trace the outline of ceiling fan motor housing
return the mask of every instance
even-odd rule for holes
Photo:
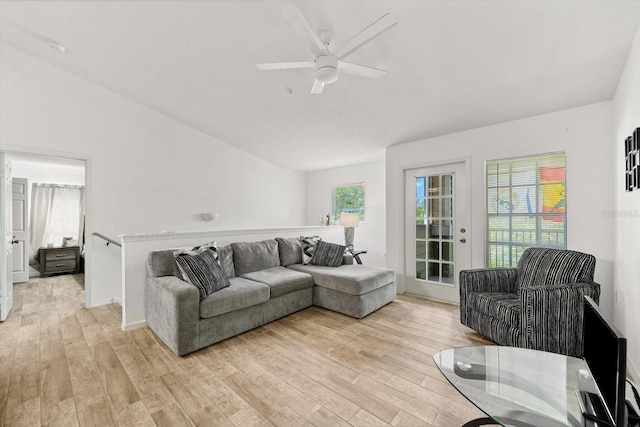
[[[338,72],[339,62],[338,58],[332,55],[322,55],[317,57],[315,62],[316,66],[316,70],[315,74],[316,80],[320,82],[325,84],[329,84],[335,82],[338,78]]]

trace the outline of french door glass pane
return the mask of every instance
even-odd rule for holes
[[[440,228],[441,230],[440,221],[438,220],[429,220],[429,238],[439,238],[440,236]]]
[[[416,279],[426,279],[426,263],[423,261],[417,261],[416,264]]]

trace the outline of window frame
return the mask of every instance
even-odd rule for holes
[[[488,160],[484,161],[484,196],[485,236],[484,248],[485,256],[485,266],[489,268],[496,267],[515,267],[523,251],[530,247],[546,247],[562,249],[567,249],[567,231],[568,227],[567,218],[567,160],[565,151]],[[543,209],[544,198],[542,191],[546,186],[558,184],[544,183],[540,176],[541,162],[554,157],[562,157],[564,172],[564,181],[561,182],[564,187],[564,210],[560,212],[555,212],[551,214]],[[533,212],[521,213],[510,212],[501,214],[497,208],[495,213],[490,212],[490,191],[495,189],[498,194],[500,188],[508,188],[510,193],[510,202],[514,193],[513,188],[535,186],[536,192],[536,208]],[[513,240],[513,218],[524,218],[535,218],[536,225],[534,230],[521,230],[524,232],[535,233],[535,242]],[[513,177],[513,166],[519,162],[525,162],[530,161],[535,162],[535,183],[514,184]],[[545,216],[562,217],[563,228],[561,232],[562,244],[555,244],[542,240],[545,233],[549,235],[553,230],[543,228],[543,221]],[[509,164],[509,182],[507,186],[501,186],[498,181],[494,187],[489,186],[489,173],[490,165]],[[508,218],[509,227],[506,232],[510,235],[507,242],[502,239],[491,239],[492,230],[490,228],[491,218]],[[509,262],[501,265],[492,266],[491,262],[492,246],[503,246],[503,260],[508,257]],[[497,181],[500,174],[496,173]],[[556,238],[560,232],[556,232]],[[509,253],[505,256],[505,250]],[[517,248],[522,248],[519,252]]]

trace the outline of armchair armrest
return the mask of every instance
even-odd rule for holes
[[[462,270],[459,275],[460,297],[460,311],[461,323],[467,326],[470,326],[468,322],[469,318],[469,311],[467,307],[467,302],[468,294],[475,292],[515,292],[517,268],[481,268],[483,269]]]
[[[581,357],[583,353],[583,301],[585,295],[592,297],[598,303],[600,294],[600,284],[593,282],[583,282],[559,285],[523,287],[520,290],[522,347]]]
[[[515,292],[516,276],[517,268],[481,268],[483,269],[461,270],[459,279],[461,291],[464,288],[466,292]]]
[[[200,304],[198,291],[196,287],[174,276],[164,276],[162,277],[147,277],[145,289],[145,309],[147,325],[178,355],[183,355],[198,347],[198,333]]]

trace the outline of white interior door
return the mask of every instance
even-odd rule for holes
[[[459,303],[459,271],[469,267],[470,259],[469,225],[470,210],[465,163],[457,163],[405,171],[406,190],[405,248],[405,291],[409,293],[449,302]]]
[[[28,180],[24,178],[12,178],[12,210],[13,214],[12,218],[13,232],[13,283],[27,282],[29,278],[28,216]]]
[[[13,240],[12,213],[12,187],[11,164],[4,153],[0,153],[0,257],[4,258],[0,261],[0,321],[6,320],[13,304],[12,252]]]

